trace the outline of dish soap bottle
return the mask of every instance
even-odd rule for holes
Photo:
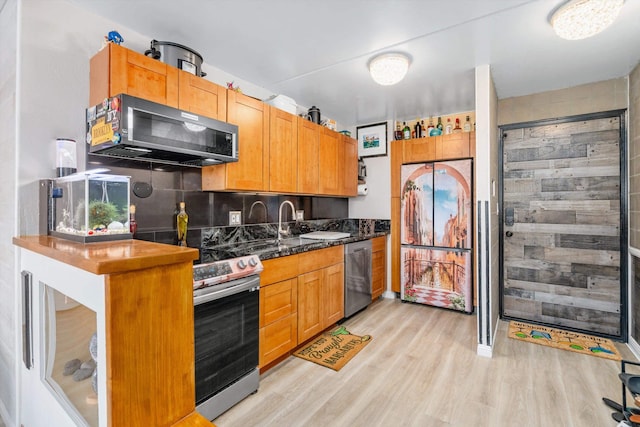
[[[180,210],[177,216],[177,228],[178,246],[187,246],[186,235],[187,235],[188,215],[185,210],[185,202],[180,202],[179,206]]]

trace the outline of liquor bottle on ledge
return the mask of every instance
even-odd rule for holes
[[[403,138],[403,133],[399,121],[396,121],[396,129],[394,135],[394,139],[397,140],[402,140]]]
[[[411,139],[411,131],[410,127],[405,123],[407,122],[402,122],[404,123],[403,134],[403,139]]]
[[[470,132],[471,130],[470,116],[466,116],[466,121],[465,121],[463,129],[464,129],[464,132]]]
[[[459,118],[456,118],[455,121],[455,126],[453,130],[454,133],[458,133],[462,132],[462,128],[460,127],[460,123]]]

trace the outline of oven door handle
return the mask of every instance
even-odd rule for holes
[[[220,289],[213,287],[200,289],[194,292],[194,305],[198,305],[207,302],[216,300],[243,292],[252,292],[260,290],[260,281],[258,276],[246,280],[242,280],[240,283],[233,285],[233,282],[229,282],[230,286]]]

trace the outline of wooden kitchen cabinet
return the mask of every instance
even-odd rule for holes
[[[298,255],[298,270],[308,272],[298,276],[298,343],[302,343],[316,335],[344,317],[344,247],[340,245]]]
[[[106,98],[122,93],[141,98],[173,107],[178,108],[178,68],[170,66],[164,63],[115,44],[110,43],[90,59],[90,106],[99,104]]]
[[[202,78],[178,69],[179,80],[178,101],[178,108],[199,115],[223,121],[227,121],[227,89],[221,86]]]
[[[97,105],[106,98],[123,93],[204,116],[223,121],[227,120],[227,89],[205,79],[118,45],[110,43],[90,60],[90,106]]]
[[[403,154],[403,163],[411,163],[424,161],[426,159],[436,159],[436,146],[443,136],[434,136],[436,137],[420,138],[405,140],[403,142],[404,149]]]
[[[293,349],[297,344],[297,277],[266,286],[262,286],[260,290],[260,304],[259,367],[261,368]]]
[[[343,152],[340,142],[340,134],[327,128],[322,128],[320,138],[319,163],[319,194],[326,195],[336,195],[340,194],[340,189],[342,180],[340,164]]]
[[[269,156],[269,191],[284,193],[295,193],[297,189],[298,157],[298,117],[275,107],[270,107]]]
[[[384,236],[371,239],[372,245],[372,300],[375,300],[381,296],[386,289],[386,237]]]
[[[342,180],[340,184],[340,195],[351,197],[357,196],[358,174],[358,156],[357,141],[354,139],[342,134],[339,134],[339,138],[342,145],[343,153],[339,164],[342,170],[341,176]]]
[[[435,159],[440,160],[448,159],[465,158],[470,156],[470,132],[463,132],[459,133],[455,133],[436,138],[436,146]]]
[[[307,194],[318,194],[319,190],[319,182],[320,178],[319,165],[320,139],[322,130],[321,126],[298,116],[298,136],[297,153],[298,157],[297,170],[297,189],[298,193]]]
[[[297,344],[297,313],[298,297],[297,293],[298,279],[298,268],[297,255],[262,261],[264,269],[261,275],[259,326],[259,367],[262,368],[292,350]]]
[[[202,189],[206,191],[268,191],[269,173],[269,116],[270,110],[268,105],[254,98],[232,91],[228,91],[227,98],[227,121],[237,125],[239,129],[238,134],[239,162],[202,167]]]

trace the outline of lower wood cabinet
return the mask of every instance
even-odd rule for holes
[[[308,272],[298,276],[298,343],[302,343],[321,332],[344,317],[344,247],[340,245],[299,255],[299,270]]]
[[[259,367],[264,366],[293,349],[297,344],[297,279],[293,278],[281,282],[261,287],[260,292],[260,346]]]
[[[375,300],[383,294],[386,288],[386,236],[383,236],[372,239],[372,300]]]
[[[263,261],[264,269],[261,276],[259,323],[260,332],[259,339],[259,367],[262,368],[293,349],[297,344],[297,313],[298,297],[297,293],[298,283],[298,255],[287,256]]]

